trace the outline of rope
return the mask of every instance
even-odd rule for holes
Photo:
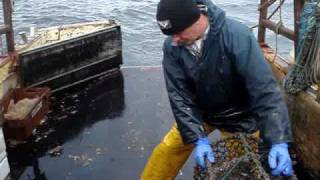
[[[275,32],[276,36],[275,37],[276,47],[274,56],[272,62],[274,62],[275,61],[278,54],[278,39],[279,29],[283,26],[282,15],[282,6],[285,0],[281,0],[283,1],[280,1],[278,7],[277,6],[276,10],[279,10],[279,19],[280,19],[278,23],[277,24]],[[274,13],[269,16],[271,18],[274,14]]]
[[[284,80],[284,88],[287,93],[294,94],[306,89],[314,83],[320,82],[320,51],[319,53],[320,45],[320,11],[318,6],[319,0],[317,2],[313,1],[309,2],[305,2],[302,13],[301,13],[299,29],[298,45],[296,49],[296,62],[287,75]]]
[[[228,178],[234,170],[235,168],[239,166],[239,164],[245,160],[247,161],[248,160],[255,164],[256,168],[259,170],[261,178],[266,180],[270,180],[270,178],[263,168],[262,165],[259,160],[259,156],[256,154],[254,152],[251,146],[250,146],[243,133],[240,133],[238,137],[239,137],[240,141],[243,146],[243,147],[245,154],[236,159],[236,161],[231,168],[229,168],[227,172],[226,172],[220,180],[226,180],[231,178]]]
[[[281,8],[285,1],[286,0],[282,0],[282,2],[281,0],[279,4],[275,9],[268,17],[268,19],[271,19],[276,12],[280,9],[281,12]]]
[[[311,64],[312,69],[310,74],[310,78],[313,83],[317,83],[320,82],[320,11],[317,11],[318,15],[316,15],[316,23],[317,21],[315,36],[313,37],[316,37],[313,42],[310,49],[311,50],[310,55],[310,59],[314,59],[314,62],[312,66]],[[318,0],[318,4],[319,2],[319,0]]]
[[[286,0],[281,0],[283,1],[280,1],[279,5],[275,8],[273,12],[267,17],[267,20],[270,20],[273,16],[281,7],[285,1]],[[269,6],[273,4],[276,0],[274,0],[270,1],[272,2],[268,1],[259,7],[258,10],[261,11],[261,9],[265,7],[265,6]],[[249,28],[252,30],[253,30],[253,29],[258,27],[259,25],[260,24],[256,24],[256,25]]]
[[[247,158],[248,158],[248,155],[245,155],[237,159],[236,163],[229,169],[221,179],[222,180],[227,180],[227,179],[233,171],[240,163],[241,162]]]

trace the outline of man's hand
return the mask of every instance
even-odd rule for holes
[[[269,165],[272,170],[272,175],[278,176],[279,175],[291,176],[293,174],[292,169],[292,161],[288,152],[288,144],[286,143],[279,143],[281,144],[276,144],[272,145],[271,149],[269,153],[268,159]]]
[[[203,138],[201,138],[196,141],[195,146],[196,144],[195,152],[195,156],[196,164],[202,168],[204,168],[206,167],[205,158],[207,158],[210,163],[214,163],[215,159],[214,157],[214,153],[209,143],[209,141],[207,137]]]

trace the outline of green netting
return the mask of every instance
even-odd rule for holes
[[[304,90],[314,83],[320,83],[320,14],[319,1],[313,1],[305,2],[300,18],[299,31],[298,44],[296,50],[295,63],[293,67],[285,78],[284,83],[284,87],[285,91],[291,94],[295,94],[300,91]]]

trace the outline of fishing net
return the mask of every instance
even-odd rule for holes
[[[313,84],[318,84],[320,81],[320,11],[319,4],[320,0],[316,1],[306,1],[303,8],[300,18],[299,31],[298,44],[296,50],[295,64],[288,74],[284,80],[284,87],[285,91],[291,94],[295,94],[300,91],[304,90]]]
[[[289,178],[279,177],[273,177],[269,175],[265,169],[267,168],[267,156],[268,152],[265,148],[261,148],[261,144],[260,140],[252,135],[238,134],[235,135],[212,144],[213,151],[215,152],[216,161],[213,165],[207,162],[207,169],[200,169],[196,166],[194,173],[194,180],[254,180],[283,179],[290,179],[294,180],[297,179],[295,175]]]

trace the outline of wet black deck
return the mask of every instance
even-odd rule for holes
[[[85,179],[96,180],[106,179],[119,180],[137,180],[153,148],[162,138],[171,126],[173,122],[173,117],[169,105],[162,73],[160,67],[151,67],[149,68],[124,68],[119,72],[114,72],[110,76],[98,79],[85,86],[79,86],[61,94],[56,94],[52,100],[51,109],[48,119],[38,130],[37,136],[33,139],[34,143],[27,143],[8,150],[8,154],[12,171],[12,177],[24,180],[28,179],[79,180]],[[193,172],[192,168],[193,162],[189,161],[186,166],[184,172],[180,174],[178,179],[192,179]],[[55,151],[51,150],[58,146]]]

